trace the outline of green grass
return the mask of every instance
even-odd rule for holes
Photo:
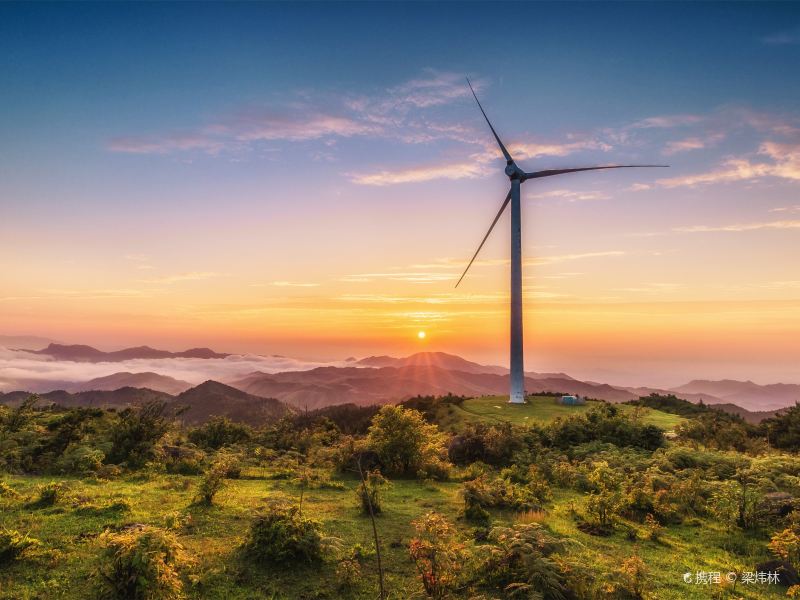
[[[191,504],[199,478],[157,474],[100,482],[62,479],[72,487],[67,500],[47,509],[26,509],[22,499],[4,507],[0,517],[0,525],[30,533],[45,544],[41,555],[0,569],[0,598],[22,600],[38,598],[79,599],[92,597],[89,579],[97,557],[96,536],[106,528],[141,522],[174,529],[180,541],[197,560],[192,570],[195,583],[188,588],[190,598],[237,600],[261,598],[376,598],[375,559],[367,561],[361,581],[351,595],[338,592],[334,559],[319,566],[298,565],[290,569],[248,568],[242,565],[237,553],[251,519],[271,498],[295,502],[299,490],[290,482],[256,478],[230,481],[211,508]],[[682,573],[701,570],[726,572],[736,567],[749,567],[766,557],[766,540],[753,540],[709,520],[667,528],[662,541],[628,540],[621,526],[611,537],[594,537],[577,530],[572,510],[582,511],[585,498],[580,492],[559,489],[543,523],[555,533],[573,539],[569,557],[601,579],[616,569],[624,558],[637,551],[647,564],[655,598],[667,600],[712,598],[710,587],[683,584]],[[461,507],[458,482],[431,483],[397,480],[384,492],[384,512],[378,519],[388,586],[394,598],[421,597],[421,588],[407,552],[407,544],[414,532],[409,522],[430,510],[442,512],[455,522],[466,540],[471,539],[473,528],[458,517]],[[344,477],[345,490],[318,489],[306,492],[303,513],[320,520],[327,535],[338,537],[346,549],[357,543],[372,548],[372,535],[368,519],[360,514],[355,498],[356,480]],[[4,479],[25,496],[34,496],[36,484],[48,482],[51,478],[12,476]],[[782,597],[786,589],[763,585],[740,588],[740,598]],[[728,550],[736,537],[756,554],[745,559]],[[87,506],[103,507],[123,500],[130,504],[130,510],[86,510]],[[512,522],[515,514],[505,511],[494,513],[495,524]],[[261,470],[249,469],[247,476],[261,477]],[[641,531],[637,523],[626,524]]]
[[[517,425],[541,424],[548,423],[559,417],[564,417],[574,414],[583,414],[600,403],[589,400],[585,405],[569,406],[558,404],[554,396],[529,396],[526,404],[522,405],[508,404],[507,397],[497,396],[467,399],[460,405],[453,405],[453,410],[441,416],[447,428],[458,429],[459,424],[465,422],[490,421],[507,421]],[[645,423],[654,425],[666,431],[671,430],[678,424],[686,420],[683,417],[649,408],[639,408],[639,417]],[[625,413],[634,414],[636,407],[618,403],[617,407]]]

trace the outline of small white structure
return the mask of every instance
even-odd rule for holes
[[[585,399],[577,395],[563,395],[559,400],[558,398],[558,403],[564,405],[585,405]]]

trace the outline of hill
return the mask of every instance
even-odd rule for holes
[[[143,404],[151,401],[172,402],[173,396],[159,391],[143,388],[123,387],[115,390],[95,390],[72,393],[64,390],[57,390],[40,394],[40,405],[55,404],[69,408],[76,407],[89,407],[122,409]],[[0,394],[0,404],[15,406],[30,395],[28,392],[19,391]]]
[[[233,421],[245,423],[256,426],[272,423],[292,412],[287,405],[273,398],[266,398],[249,394],[224,384],[209,380],[174,397],[173,402],[176,408],[189,407],[180,417],[182,421],[188,424],[197,424],[205,422],[214,416],[224,416]]]
[[[96,378],[83,383],[73,384],[68,387],[69,391],[78,392],[92,390],[115,390],[125,387],[145,388],[173,395],[179,394],[193,387],[191,383],[153,372],[132,373],[128,372],[121,372],[103,377]]]
[[[218,353],[208,348],[195,348],[180,352],[173,352],[155,349],[148,346],[141,346],[109,352],[105,352],[88,345],[67,345],[51,343],[45,348],[40,350],[25,350],[33,354],[45,355],[58,360],[74,362],[117,362],[134,359],[194,358],[206,359],[215,358],[224,358],[230,355]]]
[[[358,360],[356,364],[363,366],[379,368],[384,367],[435,367],[443,369],[471,373],[507,374],[509,369],[499,366],[483,365],[470,361],[458,356],[441,352],[419,352],[403,358],[397,358],[389,356],[373,356]]]
[[[516,425],[547,424],[556,419],[585,413],[601,403],[589,400],[585,405],[569,406],[558,404],[554,395],[536,395],[527,397],[527,403],[523,405],[512,405],[507,402],[507,396],[493,396],[467,399],[461,402],[449,404],[447,409],[436,414],[436,420],[446,429],[457,431],[467,422],[509,422]],[[686,419],[682,417],[655,409],[646,409],[639,415],[643,423],[654,425],[664,430],[671,430]],[[634,406],[619,403],[618,408],[627,414],[634,414]]]
[[[67,408],[78,407],[89,407],[122,409],[154,401],[166,402],[183,423],[194,425],[206,422],[213,416],[224,416],[234,421],[257,426],[273,423],[293,411],[290,407],[276,399],[261,397],[246,393],[221,383],[210,380],[175,395],[145,388],[124,387],[114,390],[91,390],[72,393],[64,390],[51,391],[40,395],[40,405],[59,405]],[[4,394],[0,393],[0,405],[16,406],[29,396],[28,392],[17,391]]]
[[[686,384],[672,389],[671,391],[681,394],[703,394],[719,399],[718,401],[710,401],[706,403],[732,403],[751,411],[774,410],[790,406],[800,401],[800,385],[779,383],[764,385],[757,384],[751,381],[723,380],[714,381],[710,380],[694,380]]]
[[[491,373],[450,370],[432,365],[413,364],[397,367],[364,368],[352,367],[321,367],[306,371],[285,372],[270,374],[258,372],[228,382],[231,386],[255,395],[277,398],[294,406],[313,409],[328,405],[350,402],[362,405],[394,403],[419,395],[445,395],[482,396],[503,394],[508,388],[508,375]],[[535,378],[526,376],[525,385],[529,393],[553,392],[576,393],[584,396],[616,402],[622,402],[636,398],[636,394],[604,384],[590,384],[569,378],[554,376]]]

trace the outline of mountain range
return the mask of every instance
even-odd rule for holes
[[[84,407],[111,408],[120,410],[153,401],[165,402],[171,411],[180,420],[189,425],[195,425],[206,422],[213,416],[223,416],[237,422],[247,423],[257,426],[276,422],[282,417],[296,411],[279,400],[254,396],[218,382],[209,380],[197,386],[175,395],[144,388],[125,387],[111,391],[103,390],[96,390],[71,393],[63,390],[52,391],[40,395],[40,405],[56,404],[67,407]],[[29,396],[27,392],[18,391],[0,394],[0,404],[17,405]]]
[[[105,352],[87,345],[68,345],[51,343],[46,347],[40,350],[24,350],[29,353],[48,356],[58,360],[76,362],[119,362],[134,359],[194,358],[205,359],[226,358],[229,354],[218,353],[208,348],[195,348],[180,352],[173,352],[155,349],[148,346],[133,347],[111,352]]]
[[[273,410],[263,405],[263,399],[274,399],[283,405],[305,410],[346,403],[365,405],[400,402],[416,395],[440,395],[451,394],[467,396],[503,395],[508,389],[508,369],[500,366],[479,364],[455,355],[439,352],[423,352],[404,357],[372,356],[361,359],[348,359],[343,366],[329,366],[272,373],[257,371],[222,378],[222,383],[210,382],[194,387],[192,383],[150,370],[142,372],[121,371],[82,382],[66,381],[49,381],[24,382],[26,390],[43,392],[46,399],[63,404],[95,405],[104,403],[116,406],[125,406],[140,400],[132,390],[145,390],[150,394],[160,394],[169,402],[185,399],[194,406],[195,413],[187,413],[192,421],[216,414],[214,403],[223,398],[225,411],[238,416],[248,403],[257,420],[272,418]],[[689,401],[717,405],[730,412],[737,412],[749,420],[758,420],[800,400],[800,385],[783,383],[760,385],[750,381],[723,380],[719,381],[698,380],[670,389],[616,386],[600,382],[582,381],[563,373],[526,372],[525,387],[529,393],[569,393],[614,402],[623,402],[653,393],[672,394]],[[58,361],[98,363],[143,359],[189,358],[210,359],[232,356],[204,348],[173,352],[141,346],[106,353],[90,346],[50,343],[42,349],[24,351]],[[115,395],[113,391],[129,390]]]

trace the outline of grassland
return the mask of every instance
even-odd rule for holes
[[[273,502],[297,505],[300,495],[299,484],[287,478],[285,468],[266,460],[262,466],[244,466],[240,479],[229,479],[210,507],[195,503],[201,476],[167,474],[157,466],[109,479],[0,475],[0,479],[19,495],[0,495],[0,527],[21,531],[41,541],[42,546],[26,559],[0,566],[0,599],[15,600],[93,598],[92,576],[99,557],[98,536],[105,531],[120,531],[132,525],[147,524],[172,530],[193,559],[186,576],[188,598],[210,600],[377,598],[376,557],[368,556],[362,566],[362,576],[353,589],[341,590],[336,572],[338,557],[349,555],[355,545],[373,549],[372,529],[356,498],[357,479],[317,465],[314,471],[330,484],[304,491],[303,513],[320,521],[325,535],[336,539],[339,552],[329,552],[321,565],[298,564],[288,568],[258,568],[244,561],[239,551],[254,516]],[[545,511],[528,516],[508,510],[491,509],[492,524],[502,526],[532,518],[568,544],[567,561],[588,577],[600,582],[616,578],[622,562],[636,553],[646,564],[647,598],[662,600],[725,598],[783,598],[787,589],[773,585],[737,585],[696,585],[684,583],[683,573],[744,571],[769,558],[769,535],[761,530],[745,531],[707,517],[689,518],[666,527],[658,540],[649,538],[645,524],[620,517],[610,536],[591,535],[579,529],[576,516],[586,514],[587,493],[553,485],[553,500],[544,504]],[[396,479],[382,493],[383,513],[377,518],[388,590],[392,599],[423,598],[423,589],[407,548],[415,534],[411,521],[434,509],[454,523],[461,538],[477,556],[476,526],[462,518],[463,500],[460,494],[463,479],[471,478],[463,468],[453,467],[449,481],[439,482]],[[537,396],[524,406],[510,406],[495,396],[437,405],[437,422],[454,432],[470,421],[509,422],[519,425],[550,422],[559,417],[587,412],[593,406],[561,406],[548,396]],[[672,414],[620,405],[622,412],[668,431],[684,420]],[[32,503],[41,486],[53,481],[67,485],[65,496],[52,506],[39,508]]]
[[[529,396],[525,405],[512,405],[507,402],[507,397],[492,396],[468,399],[459,405],[451,405],[452,409],[446,414],[439,415],[441,423],[453,430],[457,430],[465,422],[476,422],[481,421],[496,422],[507,421],[517,425],[543,424],[548,423],[560,417],[566,417],[573,414],[582,414],[601,403],[589,400],[585,405],[569,406],[556,403],[556,396]],[[644,423],[654,425],[666,431],[672,430],[685,419],[676,415],[651,409],[619,404],[618,408],[626,414],[635,415]]]
[[[291,482],[269,479],[269,470],[251,469],[241,479],[231,481],[211,508],[192,504],[198,477],[151,474],[110,481],[62,479],[70,486],[70,498],[48,509],[30,509],[19,503],[2,511],[0,525],[25,531],[44,542],[44,551],[37,557],[0,570],[0,597],[6,599],[82,599],[91,597],[90,576],[97,558],[96,538],[103,530],[137,522],[173,528],[195,560],[189,593],[192,598],[238,600],[261,598],[376,598],[374,559],[369,560],[358,587],[345,595],[337,590],[334,559],[321,566],[298,565],[292,569],[259,570],[243,566],[237,554],[252,516],[270,500],[296,501],[300,491]],[[740,586],[732,597],[721,586],[697,586],[683,583],[682,573],[704,570],[726,572],[743,566],[732,552],[749,546],[755,554],[761,553],[767,540],[756,540],[705,519],[669,528],[661,541],[629,540],[624,526],[610,537],[594,537],[577,530],[571,513],[582,510],[584,495],[573,491],[558,490],[544,522],[554,533],[571,538],[571,559],[600,577],[613,571],[636,550],[648,566],[652,598],[665,599],[727,597],[756,598],[781,597],[786,589],[775,586]],[[414,532],[409,522],[430,510],[437,510],[456,522],[464,537],[470,539],[473,528],[460,519],[459,482],[429,483],[396,479],[385,493],[384,513],[378,520],[391,598],[422,597],[422,590],[407,552],[407,544]],[[346,549],[358,543],[367,548],[373,544],[368,520],[358,512],[354,491],[356,480],[343,478],[344,490],[323,489],[307,491],[303,511],[321,521],[327,534],[339,538]],[[36,486],[54,479],[16,476],[3,479],[24,495],[34,496]],[[494,513],[495,524],[514,522],[513,513]],[[642,526],[632,522],[622,523],[643,537]],[[128,511],[109,508],[122,501],[130,505]]]

